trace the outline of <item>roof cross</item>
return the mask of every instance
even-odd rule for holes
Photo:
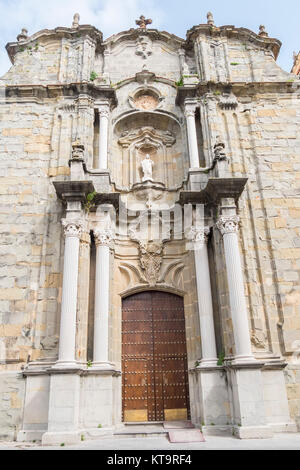
[[[147,25],[152,24],[152,19],[146,19],[144,15],[141,15],[139,20],[136,20],[136,24],[142,29],[146,29]]]

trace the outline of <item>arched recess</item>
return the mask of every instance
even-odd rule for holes
[[[184,177],[184,170],[183,145],[181,127],[177,120],[165,113],[157,111],[148,112],[140,111],[133,111],[120,118],[114,126],[112,152],[110,166],[112,169],[113,179],[119,187],[130,189],[135,183],[140,182],[142,178],[141,169],[141,162],[149,152],[151,158],[154,162],[154,167],[153,176],[155,181],[163,183],[169,188],[175,187],[181,184]]]
[[[168,292],[148,290],[125,297],[122,304],[122,414],[124,422],[159,421],[170,421],[190,418],[188,372],[185,327],[184,305],[182,297]]]

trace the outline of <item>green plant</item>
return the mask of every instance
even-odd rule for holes
[[[83,435],[81,435],[81,441],[85,441],[85,436]]]
[[[92,71],[90,75],[90,81],[94,81],[97,77],[98,79],[98,74],[94,71]]]
[[[65,443],[61,443],[60,446],[63,447],[65,446]]]
[[[102,428],[102,424],[99,424],[98,427],[100,430]]]
[[[97,193],[95,190],[94,192],[90,193],[86,196],[86,201],[84,206],[87,213],[89,213],[91,209],[95,206],[95,204],[94,200]]]
[[[92,361],[89,360],[87,363],[87,367],[89,368],[92,367]]]
[[[179,81],[175,82],[175,85],[178,87],[180,87],[184,85],[183,81],[183,77],[181,77]]]
[[[229,65],[235,66],[240,64],[237,62],[230,62],[232,63]]]
[[[211,426],[215,426],[215,423],[211,423]]]
[[[222,93],[218,90],[216,90],[216,92],[215,90],[213,94],[216,96],[222,95],[220,94]]]
[[[205,422],[203,420],[201,424],[204,428],[205,425]]]
[[[197,361],[195,363],[195,367],[199,367],[200,363],[201,362]]]
[[[294,82],[296,80],[293,78],[288,79],[290,80],[286,80],[289,82]]]
[[[221,354],[219,355],[217,364],[218,366],[222,366],[224,364],[225,356],[225,352],[221,352],[223,353],[219,353]]]

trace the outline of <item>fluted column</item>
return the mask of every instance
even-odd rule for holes
[[[94,234],[96,243],[96,267],[95,290],[94,330],[94,351],[93,366],[99,368],[111,368],[108,357],[108,344],[109,308],[109,294],[110,272],[110,244],[113,239],[113,231],[109,228],[98,228],[94,230]]]
[[[185,103],[185,115],[187,123],[188,143],[189,147],[190,165],[191,168],[199,168],[199,158],[198,145],[196,127],[195,119],[196,103]]]
[[[99,169],[107,169],[108,165],[108,131],[109,115],[110,107],[108,102],[102,104],[98,106],[99,112],[99,166],[98,164]]]
[[[230,306],[233,325],[235,343],[236,355],[235,359],[237,362],[242,361],[253,361],[254,359],[252,352],[247,310],[241,261],[239,247],[238,238],[239,224],[240,218],[236,215],[226,215],[219,218],[217,226],[223,236],[228,283],[230,302]]]
[[[63,219],[62,224],[64,228],[65,243],[63,277],[62,294],[61,315],[60,328],[59,357],[56,366],[64,367],[75,364],[76,327],[77,294],[78,278],[78,270],[79,254],[80,238],[85,224],[80,220],[73,220]]]
[[[207,227],[197,228],[193,226],[191,229],[191,239],[194,243],[194,252],[196,273],[196,277],[198,300],[198,305],[200,324],[200,328],[202,351],[202,358],[200,362],[200,367],[215,366],[217,365],[217,356],[215,332],[213,313],[213,309],[210,278],[208,254],[207,248],[208,236],[211,230]]]

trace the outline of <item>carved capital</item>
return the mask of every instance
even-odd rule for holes
[[[186,238],[191,242],[203,245],[208,242],[208,238],[210,233],[210,228],[208,227],[198,227],[192,226],[186,233]]]
[[[195,116],[196,106],[195,104],[187,104],[189,105],[185,105],[185,116],[186,118],[190,117],[194,117]]]
[[[110,245],[114,239],[115,235],[113,229],[109,228],[98,228],[94,230],[94,234],[96,246],[110,246]]]
[[[217,227],[220,231],[222,235],[233,233],[237,233],[239,229],[240,218],[236,215],[232,215],[228,216],[221,216],[218,221],[216,225]]]
[[[110,106],[109,102],[102,102],[98,104],[97,105],[97,106],[99,113],[100,118],[103,117],[109,118],[110,112]]]
[[[62,225],[64,230],[64,234],[66,238],[68,237],[72,237],[81,238],[82,233],[86,230],[86,225],[84,221],[82,220],[74,220],[62,219]]]

